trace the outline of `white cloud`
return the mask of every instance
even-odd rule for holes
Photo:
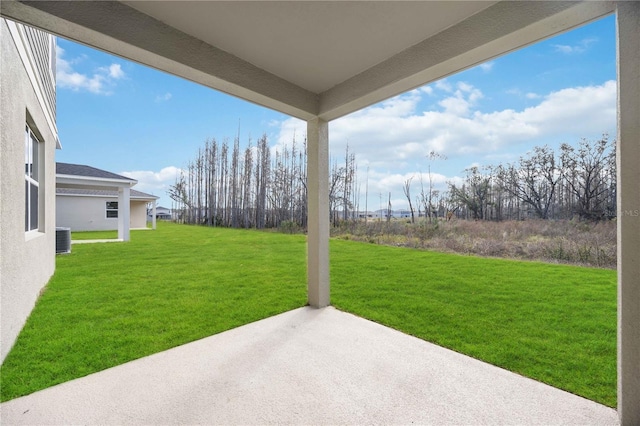
[[[458,115],[462,116],[467,115],[469,107],[469,102],[465,99],[459,96],[446,98],[439,102],[439,105],[443,107],[445,111],[445,113],[449,113],[453,115]]]
[[[182,170],[174,166],[169,166],[157,171],[125,171],[118,174],[137,180],[138,182],[133,189],[143,192],[149,193],[166,199],[168,198],[167,193],[169,187],[175,183]]]
[[[538,99],[542,98],[542,96],[536,93],[532,92],[523,93],[520,89],[516,88],[512,88],[505,91],[506,94],[513,95],[519,97],[523,97],[531,100]]]
[[[420,91],[429,95],[433,94],[433,88],[430,86],[424,86],[419,89]]]
[[[436,83],[436,87],[453,95],[440,100],[438,103],[446,112],[455,115],[465,116],[468,114],[470,107],[474,106],[478,100],[483,97],[482,92],[466,82],[459,82],[454,85],[448,82],[441,82]],[[420,98],[415,96],[417,94],[414,94],[413,102],[421,100]],[[398,97],[393,99],[398,99],[402,97]],[[413,109],[410,113],[414,113]],[[411,104],[407,103],[408,107]]]
[[[125,75],[123,70],[121,69],[121,65],[119,64],[114,64],[116,63],[109,65],[109,75],[111,78],[118,79],[124,78]]]
[[[58,45],[56,48],[56,83],[58,87],[66,88],[75,91],[86,91],[97,94],[104,95],[108,95],[112,94],[111,88],[115,85],[115,81],[125,77],[125,73],[121,68],[120,64],[111,64],[110,66],[97,68],[92,74],[84,74],[75,70],[73,67],[86,58],[81,57],[69,60],[64,57],[65,50]]]
[[[458,89],[464,92],[472,92],[474,89],[475,88],[471,85],[465,82],[458,82],[457,85]]]
[[[576,47],[571,46],[567,45],[553,45],[554,49],[555,47],[556,52],[568,54],[575,52]]]
[[[466,82],[459,82],[457,85],[458,90],[455,91],[454,96],[449,97],[444,99],[439,102],[439,105],[444,108],[445,112],[460,116],[465,116],[469,113],[469,108],[475,105],[478,100],[482,98],[482,92]]]
[[[570,88],[551,93],[543,98],[542,102],[536,106],[528,108],[514,116],[514,120],[531,125],[536,128],[537,132],[545,135],[557,133],[571,133],[582,135],[596,133],[615,128],[616,118],[616,81],[609,81],[601,85]]]
[[[440,80],[435,83],[435,87],[440,90],[442,90],[446,92],[452,92],[453,88],[450,83],[445,79],[441,79],[443,80]]]
[[[157,95],[155,99],[156,102],[163,102],[168,101],[172,98],[172,94],[168,92],[164,93],[166,94],[161,95]]]
[[[299,142],[303,141],[306,136],[306,122],[296,118],[292,117],[280,122],[280,128],[276,142],[275,147],[279,148],[286,146],[290,146],[293,140]]]
[[[486,73],[490,72],[492,70],[494,63],[495,62],[485,62],[487,63],[480,64],[479,67]]]
[[[578,44],[572,45],[552,45],[555,49],[556,52],[566,54],[572,54],[583,53],[588,50],[589,46],[599,40],[596,38],[588,38],[581,40]]]

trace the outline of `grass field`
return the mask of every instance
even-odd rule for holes
[[[0,370],[2,380],[1,399],[6,400],[304,305],[306,301],[305,236],[262,232],[198,227],[162,223],[156,231],[133,233],[130,243],[74,245],[71,255],[58,256],[56,272]],[[342,309],[610,406],[616,403],[616,283],[614,271],[559,265],[480,258],[337,240],[331,242],[332,304]]]
[[[87,232],[72,232],[72,240],[84,240],[105,239],[118,239],[118,231],[89,231]]]

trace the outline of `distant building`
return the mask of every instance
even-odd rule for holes
[[[56,226],[70,228],[74,231],[118,230],[123,227],[123,234],[128,234],[128,229],[146,228],[147,220],[147,205],[151,205],[151,221],[155,229],[154,214],[156,201],[159,197],[131,189],[138,181],[111,172],[84,165],[61,163],[56,163]],[[128,239],[123,235],[118,236],[122,239]]]
[[[384,219],[386,220],[389,216],[391,219],[406,218],[411,218],[411,211],[406,209],[394,210],[389,211],[386,209],[379,209],[372,213],[373,218],[378,219]],[[414,215],[417,216],[417,212],[414,212]]]
[[[155,216],[157,220],[172,220],[172,213],[171,209],[165,207],[159,206],[157,208],[156,206],[156,211]],[[148,213],[148,220],[151,221],[153,217],[153,213],[151,209],[149,209],[147,215]]]

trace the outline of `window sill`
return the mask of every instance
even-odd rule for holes
[[[38,238],[45,235],[45,233],[38,230],[35,230],[31,231],[25,232],[25,241],[30,241]]]

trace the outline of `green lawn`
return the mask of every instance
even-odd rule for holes
[[[71,233],[72,240],[85,240],[108,239],[118,239],[118,230],[109,230],[107,231],[75,231]],[[140,231],[145,232],[145,229],[132,229],[131,232],[132,234],[136,234]],[[148,226],[146,226],[148,230],[152,229]]]
[[[84,240],[105,239],[118,239],[118,230],[112,230],[110,231],[92,231],[72,232],[72,240]]]
[[[158,230],[133,233],[130,243],[74,245],[71,254],[57,257],[57,270],[0,371],[2,379],[1,399],[6,400],[303,305],[306,301],[305,266],[305,236],[263,232],[207,228],[161,223]],[[614,271],[537,263],[486,259],[335,240],[331,242],[332,304],[342,309],[610,406],[616,403],[616,281]]]

